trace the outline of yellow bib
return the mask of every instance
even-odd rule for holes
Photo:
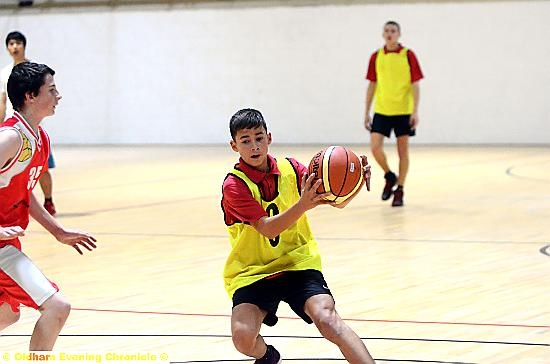
[[[391,52],[385,53],[382,47],[378,52],[376,59],[376,75],[377,81],[375,95],[375,112],[386,116],[401,115],[408,115],[412,114],[414,106],[411,79],[411,73],[407,55],[407,48],[402,48],[399,53]]]
[[[232,248],[224,269],[224,279],[225,287],[230,297],[233,297],[234,292],[238,289],[261,279],[279,272],[312,269],[321,270],[321,261],[316,242],[311,231],[306,215],[304,214],[296,222],[274,239],[269,239],[258,232],[251,225],[239,222],[227,227]],[[281,173],[277,178],[277,196],[271,201],[263,200],[258,186],[254,183],[241,171],[235,169],[230,173],[244,181],[252,193],[253,197],[260,203],[267,213],[271,216],[284,212],[300,199],[298,190],[297,175],[291,163],[287,159],[283,159],[276,163]]]

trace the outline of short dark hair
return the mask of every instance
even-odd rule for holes
[[[392,25],[397,27],[397,28],[400,33],[400,26],[396,21],[391,20],[387,21],[384,25],[384,27],[388,25]]]
[[[32,62],[23,62],[13,67],[12,73],[9,77],[7,85],[7,93],[15,111],[20,111],[24,105],[26,93],[30,93],[34,96],[38,95],[40,87],[44,86],[46,74],[55,75],[55,71],[46,65]]]
[[[24,47],[26,47],[27,40],[26,39],[26,38],[21,32],[17,31],[11,31],[7,36],[5,41],[6,47],[7,47],[10,40],[15,40],[23,43]]]
[[[230,122],[230,131],[232,139],[235,140],[237,132],[240,130],[253,128],[262,127],[267,131],[267,126],[263,116],[260,111],[250,108],[242,109],[238,111],[231,117]]]

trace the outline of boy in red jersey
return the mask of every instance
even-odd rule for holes
[[[230,122],[231,148],[240,155],[239,162],[224,180],[222,206],[232,248],[224,270],[225,287],[233,302],[231,325],[233,343],[239,352],[256,359],[257,364],[281,364],[281,355],[273,346],[267,345],[259,333],[262,323],[273,327],[277,321],[277,307],[281,301],[287,302],[294,312],[309,324],[314,323],[325,338],[337,345],[348,362],[356,364],[370,364],[375,363],[361,339],[345,324],[336,311],[333,297],[321,272],[321,261],[316,242],[311,232],[305,212],[328,201],[324,200],[329,194],[317,194],[316,191],[322,181],[313,175],[307,176],[307,168],[292,158],[276,159],[267,153],[272,139],[261,113],[253,109],[243,109],[234,114]],[[363,179],[369,187],[370,171],[366,157],[362,156]],[[334,206],[342,209],[351,199]]]
[[[47,134],[39,125],[44,118],[54,114],[56,105],[61,98],[54,83],[54,71],[46,65],[29,62],[24,62],[15,66],[9,78],[7,89],[9,97],[15,111],[13,116],[0,125],[0,330],[16,322],[20,315],[19,308],[20,304],[40,310],[41,315],[36,324],[31,337],[29,349],[33,351],[52,350],[56,340],[70,312],[70,304],[58,291],[57,286],[46,278],[27,256],[22,252],[19,237],[23,236],[31,216],[55,237],[59,242],[72,246],[82,255],[81,247],[91,250],[96,247],[94,238],[88,234],[67,229],[60,225],[44,208],[32,193],[34,188],[47,164],[49,152],[49,140]]]
[[[398,41],[400,36],[400,25],[393,21],[388,21],[384,26],[383,35],[385,42],[385,46],[373,53],[370,59],[366,78],[370,81],[368,87],[366,97],[366,108],[364,121],[366,129],[371,132],[371,147],[373,155],[380,166],[384,171],[385,185],[382,195],[382,200],[387,200],[394,194],[392,206],[403,206],[404,185],[409,166],[409,136],[414,136],[419,120],[418,114],[419,96],[419,82],[423,77],[417,58],[411,50],[403,47]],[[390,169],[383,148],[384,137],[390,137],[393,128],[397,139],[397,147],[399,158],[399,174],[397,177]],[[371,121],[370,112],[373,98],[375,101],[374,117]],[[397,188],[393,188],[397,183]]]
[[[12,70],[14,66],[20,63],[29,61],[26,57],[26,49],[27,41],[25,36],[21,33],[17,31],[13,31],[8,34],[5,39],[6,49],[14,61],[3,68],[0,72],[0,81],[1,85],[0,100],[0,121],[3,121],[12,116],[14,110],[7,94],[7,83]],[[55,168],[55,161],[51,148],[48,160],[48,168],[42,171],[39,182],[44,195],[44,208],[52,215],[56,215],[56,209],[53,200],[53,181],[50,169]]]

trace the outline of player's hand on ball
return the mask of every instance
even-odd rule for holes
[[[307,175],[309,174],[305,173],[302,178],[301,191],[301,196],[300,200],[306,211],[320,204],[326,203],[328,202],[324,199],[330,196],[330,192],[324,193],[318,193],[317,190],[322,183],[321,179],[317,178],[315,174]]]
[[[363,177],[365,181],[365,184],[367,188],[367,191],[370,191],[370,185],[371,171],[371,167],[368,163],[367,157],[364,155],[360,155],[361,160],[361,164],[363,171]]]
[[[56,237],[58,241],[64,244],[72,246],[79,254],[83,255],[81,247],[83,247],[90,251],[94,248],[96,248],[96,240],[94,237],[87,233],[69,230],[65,230]]]
[[[9,240],[17,238],[25,235],[24,229],[23,229],[19,226],[11,226],[9,227],[0,227],[0,240]]]

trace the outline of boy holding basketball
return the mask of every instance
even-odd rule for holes
[[[70,304],[58,291],[58,287],[47,278],[21,250],[20,237],[24,236],[30,215],[60,242],[73,247],[82,255],[82,247],[91,250],[96,247],[94,238],[88,234],[66,229],[57,222],[38,201],[32,192],[47,164],[49,151],[49,138],[40,125],[43,118],[54,114],[56,105],[61,98],[54,83],[54,71],[46,65],[29,62],[23,62],[13,68],[7,86],[8,94],[15,110],[12,116],[0,125],[0,331],[19,320],[20,314],[20,304],[37,309],[41,314],[34,328],[30,341],[29,350],[34,351],[51,351],[70,311]]]
[[[273,346],[267,345],[259,333],[262,323],[273,327],[278,320],[276,313],[279,303],[284,300],[298,316],[308,323],[315,323],[321,334],[339,347],[348,362],[359,364],[374,363],[363,342],[343,321],[336,312],[333,298],[321,271],[321,262],[316,243],[304,212],[322,204],[330,203],[323,199],[330,193],[317,194],[316,190],[322,182],[313,175],[307,176],[307,168],[292,158],[276,159],[267,153],[272,140],[261,112],[253,109],[243,109],[234,114],[230,120],[231,148],[240,155],[240,160],[224,180],[222,206],[232,248],[224,270],[225,287],[233,302],[231,325],[233,343],[238,351],[256,359],[255,363],[276,364],[282,361],[280,354]],[[366,157],[362,157],[365,183],[369,186],[370,172]],[[342,208],[352,199],[333,206]]]

